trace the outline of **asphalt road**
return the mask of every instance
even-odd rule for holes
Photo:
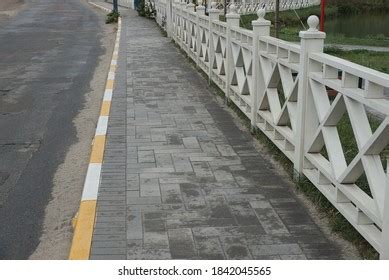
[[[26,0],[27,7],[15,17],[0,27],[0,259],[27,259],[38,245],[41,234],[45,208],[50,200],[50,194],[53,187],[53,175],[63,160],[69,148],[77,139],[74,125],[72,121],[83,106],[98,58],[103,52],[100,40],[103,21],[88,5],[77,0]]]

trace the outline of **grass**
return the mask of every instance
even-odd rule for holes
[[[383,13],[389,11],[389,2],[386,0],[327,0],[327,4],[330,6],[334,6],[338,7],[338,11],[339,15],[352,15],[366,13],[372,13],[370,12],[376,13],[378,12]]]
[[[297,42],[301,40],[298,35],[301,30],[305,30],[307,27],[306,21],[310,15],[320,15],[320,6],[315,6],[292,11],[280,11],[280,18],[281,27],[280,32],[280,39]],[[369,36],[357,38],[355,37],[349,37],[339,34],[327,34],[326,43],[334,44],[357,45],[361,45],[385,47],[389,47],[389,37],[382,35]],[[240,27],[252,30],[252,21],[257,19],[257,14],[248,14],[246,15],[242,15],[240,21]],[[344,15],[340,13],[338,8],[334,6],[329,6],[326,10],[326,19],[329,20],[337,17],[344,16]],[[274,23],[274,13],[268,13],[265,17],[266,19],[271,21]],[[275,35],[274,25],[271,25],[271,34]],[[224,20],[223,16],[220,20]],[[296,12],[298,16],[297,18]]]
[[[364,66],[389,74],[389,52],[379,52],[364,50],[357,50],[345,51],[338,48],[326,48],[325,52],[332,55],[339,57]],[[326,43],[333,44],[360,45],[379,46],[389,46],[389,38],[381,35],[371,36],[364,38],[353,38],[337,35],[327,34]],[[285,15],[286,21],[284,21],[295,25],[292,27],[283,27],[280,32],[280,39],[287,41],[296,42],[300,41],[298,34],[302,28],[301,24],[295,18],[294,22],[291,17],[291,11],[285,11],[280,14]],[[257,18],[257,16],[253,14],[241,16],[240,24],[241,28],[252,29],[251,22]],[[315,11],[315,7],[310,7],[312,8],[301,9],[303,16],[304,19],[311,14],[312,11]],[[271,33],[274,37],[274,28],[272,25]],[[272,18],[272,14],[267,14],[268,19]],[[224,20],[223,16],[220,20]],[[296,25],[300,24],[300,26],[296,26]]]
[[[389,47],[389,38],[382,35],[376,35],[359,38],[352,37],[348,37],[342,34],[326,34],[325,42],[329,44],[352,45],[370,46],[381,47]],[[294,26],[290,27],[285,26],[281,28],[279,38],[286,41],[295,42],[300,42],[299,32],[304,28]],[[248,29],[252,29],[251,23],[243,19],[242,22],[242,27]],[[274,37],[275,32],[274,25],[271,28],[271,33]]]
[[[378,52],[363,50],[344,51],[337,48],[326,48],[325,53],[336,56],[367,67],[389,74],[389,52]]]

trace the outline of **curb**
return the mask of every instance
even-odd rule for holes
[[[96,3],[92,2],[88,2],[89,4],[93,6],[103,10],[107,12],[111,12],[112,10],[109,9]]]
[[[82,194],[79,210],[76,217],[73,222],[75,226],[69,257],[70,260],[85,260],[89,259],[96,212],[97,198],[104,153],[109,116],[115,80],[115,75],[117,63],[121,32],[121,19],[119,16],[117,35],[108,75],[103,99],[94,138],[92,144],[92,149],[88,168]],[[89,2],[92,5],[110,12],[108,9],[97,4]]]

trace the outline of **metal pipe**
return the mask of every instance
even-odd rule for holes
[[[321,0],[321,9],[320,26],[320,31],[324,32],[325,20],[325,6],[326,2],[325,0]]]

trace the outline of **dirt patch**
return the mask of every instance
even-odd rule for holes
[[[54,177],[54,185],[52,193],[52,199],[46,209],[42,235],[40,239],[40,243],[35,251],[30,257],[30,259],[67,259],[69,254],[73,233],[71,222],[75,214],[78,210],[90,154],[92,141],[98,117],[108,71],[113,50],[116,33],[116,25],[104,25],[104,32],[101,43],[106,52],[99,58],[99,62],[90,85],[91,91],[85,94],[85,103],[83,109],[73,121],[77,131],[78,142],[71,146],[63,162],[59,167]],[[104,12],[101,12],[101,16],[104,16]],[[96,9],[96,13],[101,11]],[[85,5],[89,5],[84,1]]]

